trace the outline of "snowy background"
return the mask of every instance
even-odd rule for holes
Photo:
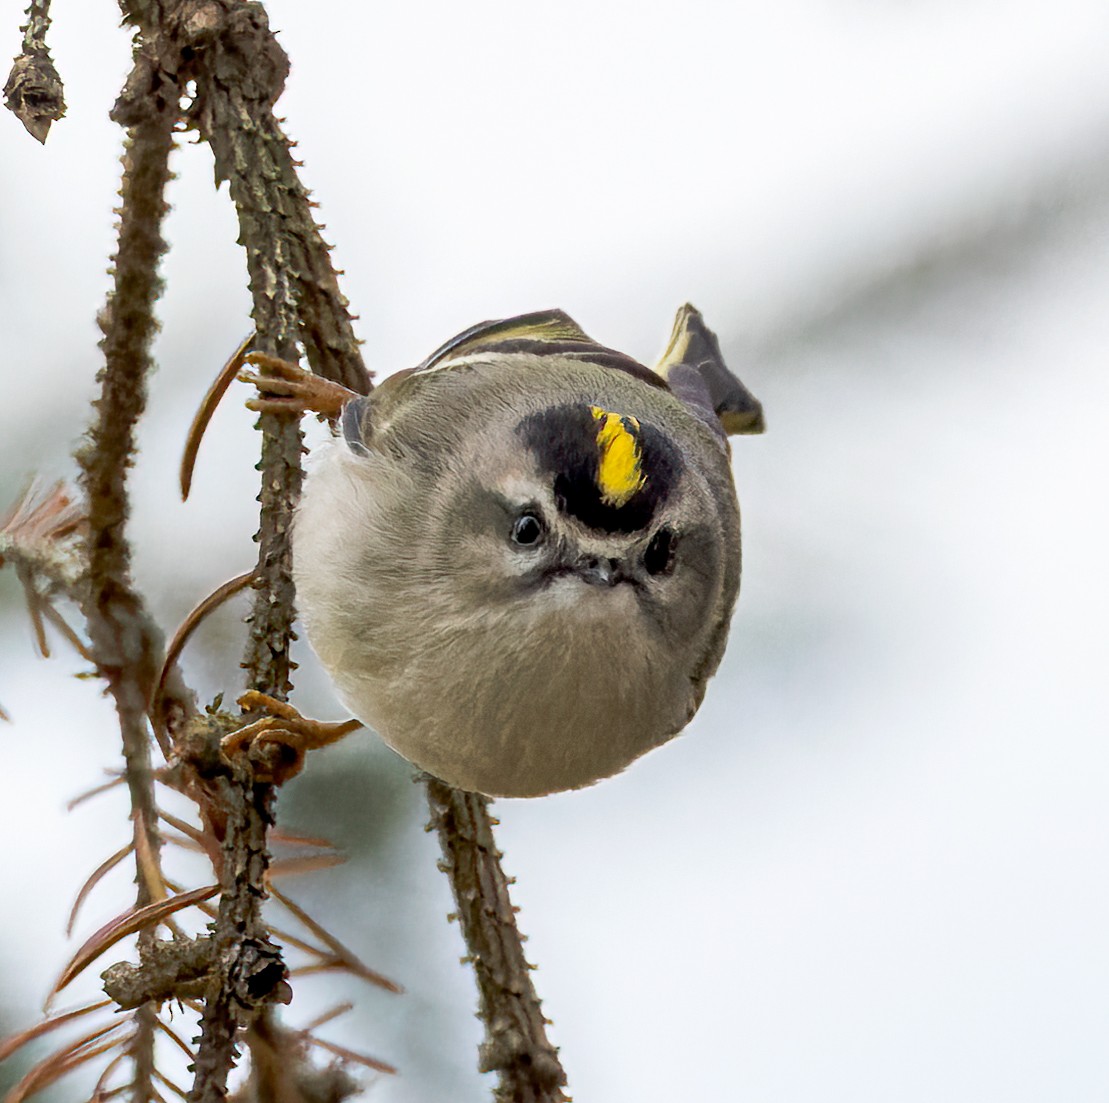
[[[1106,661],[1109,432],[1109,10],[1101,0],[751,3],[381,4],[268,2],[294,67],[283,102],[375,371],[408,367],[457,330],[481,319],[559,305],[596,338],[651,363],[681,302],[695,302],[767,413],[768,434],[734,442],[744,522],[744,585],[727,659],[689,733],[597,788],[535,802],[498,802],[501,836],[540,990],[579,1101],[738,1100],[748,1103],[1101,1102],[1109,1095],[1109,841]],[[109,0],[56,5],[52,42],[70,111],[40,148],[7,113],[0,117],[0,323],[5,401],[0,407],[0,500],[10,501],[29,472],[68,476],[99,366],[94,318],[106,292],[120,136],[106,115],[129,67],[129,41]],[[488,1099],[490,1085],[475,1073],[475,999],[421,800],[404,764],[364,734],[320,756],[282,796],[282,818],[344,844],[351,863],[288,886],[371,964],[407,986],[401,998],[318,977],[297,987],[292,1023],[351,993],[359,1012],[329,1026],[328,1037],[400,1065],[402,1075],[372,1084],[380,1103]],[[209,428],[189,504],[177,502],[174,476],[187,423],[213,375],[250,327],[241,253],[227,191],[213,192],[208,148],[184,143],[176,154],[158,367],[134,477],[136,576],[167,630],[219,582],[253,564],[256,436],[234,395]],[[112,710],[72,656],[36,661],[14,578],[0,574],[0,702],[15,722],[0,730],[0,1033],[28,1023],[69,951],[64,919],[80,881],[127,836],[119,793],[66,814],[63,804],[119,760]],[[186,655],[189,675],[207,698],[224,688],[242,647],[236,610],[217,617]],[[122,868],[92,896],[75,935],[80,940],[129,901]],[[312,716],[343,715],[306,650],[296,701]],[[21,4],[1,0],[0,57],[18,53]]]

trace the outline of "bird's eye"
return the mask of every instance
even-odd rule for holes
[[[545,531],[543,522],[535,513],[528,511],[518,516],[514,522],[511,534],[512,541],[518,545],[525,546],[531,546],[537,544],[541,539]]]
[[[667,528],[662,528],[653,535],[645,551],[643,560],[646,571],[652,576],[664,573],[672,566],[676,541],[673,531]]]

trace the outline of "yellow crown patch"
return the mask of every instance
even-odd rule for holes
[[[598,425],[596,440],[600,455],[597,473],[597,481],[603,503],[618,508],[627,503],[631,497],[645,485],[646,479],[641,466],[641,450],[637,434],[640,424],[635,418],[612,413],[591,405],[590,410]]]

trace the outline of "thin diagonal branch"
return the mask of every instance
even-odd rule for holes
[[[369,390],[369,376],[361,358],[346,298],[342,295],[326,243],[312,213],[314,205],[299,178],[290,143],[273,112],[288,73],[288,58],[270,31],[262,4],[229,4],[223,0],[223,18],[203,59],[192,117],[213,149],[217,182],[228,179],[239,216],[240,239],[246,249],[259,335],[275,342],[276,334],[267,327],[261,297],[277,308],[288,295],[296,307],[289,336],[300,336],[313,372],[362,394]],[[293,359],[291,347],[263,347],[283,359]]]
[[[166,247],[161,234],[176,114],[171,103],[143,101],[141,115],[130,126],[124,150],[118,246],[114,259],[114,284],[100,319],[105,365],[100,376],[102,388],[86,443],[78,452],[88,511],[84,607],[94,661],[107,680],[119,716],[134,829],[134,850],[139,855],[136,904],[140,908],[163,896],[159,862],[160,848],[147,716],[152,691],[161,666],[162,640],[130,578],[130,549],[125,530],[129,509],[126,479],[135,448],[135,427],[146,405],[146,379],[152,367],[149,348],[157,328],[153,306],[162,288],[157,266]],[[154,1098],[154,1007],[138,1009],[131,1051],[136,1062],[132,1098],[138,1103]],[[140,948],[155,939],[153,928],[139,934]]]
[[[427,780],[432,827],[438,831],[443,853],[442,869],[450,879],[458,909],[458,916],[479,987],[479,1017],[485,1025],[485,1040],[481,1048],[479,1068],[500,1074],[496,1097],[500,1103],[565,1103],[566,1076],[555,1048],[546,1037],[546,1024],[532,980],[508,891],[508,881],[500,865],[501,853],[496,849],[487,797],[455,789],[436,779]]]

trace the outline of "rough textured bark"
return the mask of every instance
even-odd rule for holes
[[[21,53],[15,58],[4,88],[6,106],[19,118],[29,133],[41,143],[45,143],[52,123],[64,117],[66,111],[62,83],[46,45],[46,34],[50,24],[50,0],[32,0],[28,8]]]
[[[487,798],[458,790],[432,778],[427,782],[432,826],[438,831],[444,857],[441,867],[450,879],[458,908],[458,916],[477,980],[479,992],[479,1017],[484,1023],[486,1036],[480,1052],[479,1068],[499,1073],[496,1096],[500,1103],[565,1103],[566,1076],[554,1046],[547,1040],[545,1019],[531,977],[532,966],[527,962],[508,890],[509,882],[500,865],[501,854],[496,847]]]
[[[163,287],[156,271],[165,246],[161,233],[175,113],[165,103],[144,105],[142,119],[130,127],[124,153],[118,246],[114,261],[114,285],[100,319],[105,364],[100,374],[102,392],[95,404],[95,421],[78,455],[87,502],[86,575],[83,588],[84,608],[94,662],[107,681],[119,715],[133,823],[138,885],[136,905],[146,905],[163,895],[159,856],[161,847],[152,772],[147,708],[161,664],[162,638],[130,581],[130,550],[125,530],[128,515],[127,472],[133,461],[135,428],[146,404],[146,378],[152,366],[149,347],[157,327],[153,306]],[[154,1007],[137,1010],[131,1051],[135,1061],[133,1100],[154,1099]],[[140,950],[152,942],[155,931],[148,929],[139,934]]]
[[[328,246],[311,212],[315,206],[299,178],[291,144],[272,112],[290,68],[287,57],[270,31],[263,5],[224,3],[209,36],[199,36],[197,94],[189,115],[214,150],[216,182],[227,180],[239,215],[240,241],[246,251],[257,324],[263,350],[295,361],[294,339],[300,339],[313,372],[359,393],[368,392],[370,379],[359,351],[346,298],[342,295]]]
[[[272,112],[288,71],[286,56],[271,34],[262,5],[227,2],[134,3],[123,10],[143,31],[154,83],[159,74],[195,81],[195,97],[187,116],[213,148],[217,180],[227,179],[238,214],[250,281],[258,349],[295,361],[298,337],[302,337],[314,371],[365,392],[368,383],[344,300],[285,138]],[[214,780],[224,812],[220,907],[214,927],[215,973],[212,993],[205,1005],[191,1098],[206,1103],[223,1100],[241,1029],[252,1022],[266,1003],[287,998],[284,966],[260,916],[268,865],[267,830],[273,824],[274,787],[256,782],[247,769]],[[295,421],[264,414],[259,422],[262,433],[259,554],[245,665],[251,687],[280,699],[287,698],[293,666],[289,653],[295,614],[288,529],[300,493],[302,437]]]

